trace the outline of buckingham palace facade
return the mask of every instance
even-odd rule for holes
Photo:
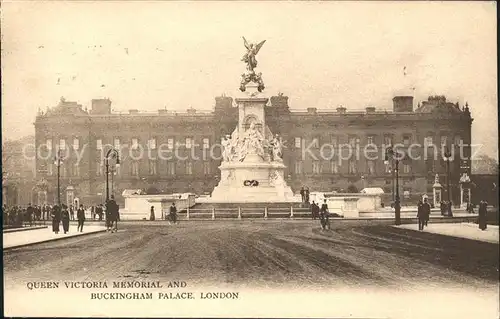
[[[112,111],[110,99],[93,99],[90,111],[79,104],[62,99],[58,105],[38,114],[35,121],[36,177],[45,201],[52,203],[56,200],[57,171],[59,167],[60,184],[62,202],[72,203],[75,197],[87,205],[102,203],[105,195],[106,179],[105,155],[111,147],[119,150],[120,166],[115,165],[112,158],[109,162],[109,187],[119,203],[124,201],[120,194],[126,189],[141,189],[149,193],[173,193],[192,192],[198,194],[209,194],[219,181],[220,139],[235,129],[238,119],[237,109],[231,97],[221,96],[215,98],[215,107],[209,112],[192,109],[182,112],[161,109],[156,112],[142,112],[136,109],[118,113]],[[396,96],[386,111],[367,106],[363,111],[350,111],[343,107],[325,110],[310,107],[297,112],[290,109],[287,96],[280,95],[271,97],[266,108],[266,123],[272,132],[279,134],[285,142],[283,157],[287,182],[296,193],[304,185],[312,191],[344,191],[369,187],[382,187],[386,193],[393,193],[394,165],[386,162],[381,151],[376,157],[356,156],[347,157],[339,146],[348,145],[355,149],[362,149],[369,145],[378,146],[399,144],[409,155],[400,161],[399,170],[401,191],[413,195],[431,194],[436,173],[445,181],[449,170],[451,187],[458,187],[458,180],[463,172],[470,174],[471,115],[468,105],[462,107],[446,100],[445,96],[432,96],[415,106],[413,96]],[[442,157],[442,144],[455,151],[448,170]],[[61,166],[55,159],[58,153],[61,158]],[[419,156],[427,152],[438,156]],[[459,157],[459,146],[465,155]],[[459,196],[455,190],[452,197]]]

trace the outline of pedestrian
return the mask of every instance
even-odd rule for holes
[[[301,198],[301,202],[304,203],[305,203],[305,190],[303,186],[302,185],[300,192]]]
[[[175,224],[177,223],[177,209],[175,205],[175,202],[173,202],[170,208],[169,215],[169,223],[172,222]]]
[[[449,217],[453,217],[452,208],[452,202],[450,201],[449,200],[447,208],[448,214]]]
[[[68,208],[64,203],[62,206],[61,219],[63,227],[64,234],[66,234],[69,230],[70,215],[68,209]]]
[[[443,201],[440,202],[440,207],[441,215],[444,216],[445,216],[446,206],[445,202]]]
[[[91,216],[94,221],[96,216],[95,214],[94,207],[94,206],[91,206],[90,210],[91,212]]]
[[[27,209],[26,207],[25,216],[25,221],[27,221],[28,222],[30,226],[32,226],[34,214],[34,209],[31,205],[31,203],[29,203]]]
[[[70,215],[71,220],[75,220],[74,211],[73,205],[70,205],[69,209]]]
[[[329,214],[328,208],[327,201],[328,200],[324,199],[324,202],[321,207],[320,212],[320,222],[322,230],[328,229],[329,230],[330,229]]]
[[[59,233],[59,229],[61,217],[61,210],[59,206],[58,205],[54,205],[52,208],[51,216],[52,220],[52,229],[55,234],[57,234]]]
[[[311,211],[312,219],[315,220],[316,220],[317,216],[316,215],[316,203],[313,201],[311,205]]]
[[[151,206],[150,211],[150,220],[153,221],[155,220],[155,217],[154,206]]]
[[[487,229],[487,202],[483,200],[481,200],[479,204],[478,215],[478,219],[479,229],[483,230],[483,231]]]
[[[118,228],[117,227],[117,222],[119,219],[119,209],[114,199],[114,196],[111,196],[111,199],[107,202],[106,207],[106,218],[108,230],[110,230],[112,233],[117,232]]]
[[[422,200],[419,200],[417,206],[417,212],[418,224],[418,228],[420,231],[424,229],[425,223],[425,214],[423,210],[423,204]]]
[[[425,221],[425,226],[428,226],[428,222],[430,218],[431,208],[430,204],[428,202],[427,196],[425,199],[424,197],[423,210]]]
[[[104,214],[103,210],[104,208],[102,204],[99,204],[98,209],[98,220],[101,221],[103,220],[103,216]]]
[[[304,194],[305,193],[304,197],[305,195],[305,203],[308,204],[309,202],[309,198],[310,192],[308,187],[306,187],[305,190]]]
[[[83,204],[80,204],[80,208],[77,210],[77,214],[78,224],[77,231],[83,232],[83,227],[85,219],[85,211],[83,208]]]

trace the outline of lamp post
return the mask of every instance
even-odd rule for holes
[[[113,158],[116,158],[116,166],[120,166],[119,154],[117,150],[113,148],[109,150],[108,151],[104,159],[106,168],[106,204],[109,200],[109,160]]]
[[[398,170],[400,160],[397,153],[394,150],[392,146],[391,146],[386,150],[385,159],[385,164],[387,165],[389,163],[389,159],[393,161],[395,165],[393,171],[395,175],[395,205],[394,203],[395,211],[395,225],[401,225],[401,220],[400,216],[401,210],[399,190],[399,173],[398,175],[399,168]]]
[[[60,193],[60,167],[62,164],[61,151],[60,148],[57,152],[54,163],[57,167],[57,203],[59,207],[61,206]]]
[[[452,155],[447,147],[446,148],[444,154],[444,160],[446,163],[446,173],[447,179],[446,177],[447,185],[447,193],[448,211],[448,215],[450,216],[452,215],[451,198],[450,178],[450,163],[452,160]]]

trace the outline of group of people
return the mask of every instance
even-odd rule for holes
[[[447,216],[451,217],[453,216],[452,209],[452,202],[450,201],[441,201],[440,204],[440,211],[442,216]]]
[[[321,229],[324,230],[329,230],[330,228],[330,224],[328,207],[326,199],[324,199],[324,203],[322,204],[320,209],[318,204],[313,201],[311,205],[311,209],[312,219],[314,220],[319,219],[320,221]]]
[[[301,187],[300,193],[301,197],[302,203],[305,204],[309,203],[310,196],[310,192],[308,187]]]
[[[70,215],[74,215],[74,209],[72,214],[70,210],[66,204],[62,204],[60,208],[57,204],[52,207],[51,213],[52,223],[52,231],[56,234],[58,234],[60,230],[60,225],[62,221],[63,230],[65,235],[69,230]],[[77,231],[83,232],[83,227],[85,219],[85,211],[82,203],[77,210],[77,216],[78,224]]]
[[[117,223],[120,219],[119,211],[119,207],[117,203],[115,201],[113,196],[111,196],[111,199],[106,202],[106,213],[105,211],[106,220],[105,220],[107,231],[109,231],[113,233],[118,231],[118,228]]]
[[[30,227],[35,221],[48,220],[53,206],[45,205],[32,206],[30,202],[28,205],[24,207],[20,205],[16,205],[9,207],[5,204],[2,206],[3,216],[3,224],[17,226],[21,227],[25,223],[29,223]]]

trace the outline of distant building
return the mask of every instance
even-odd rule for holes
[[[4,142],[2,146],[2,200],[3,204],[12,205],[26,205],[34,200],[33,195],[35,192],[35,151],[33,147],[30,148],[29,145],[34,145],[35,140],[35,136],[29,136],[18,140]]]
[[[61,101],[57,106],[35,117],[36,145],[41,154],[36,161],[37,183],[45,179],[48,183],[46,197],[49,202],[55,201],[56,169],[54,162],[55,149],[60,149],[71,154],[61,167],[61,187],[65,201],[77,197],[85,204],[102,202],[105,195],[105,168],[102,154],[111,147],[121,149],[120,166],[110,178],[113,182],[113,192],[119,203],[123,200],[120,195],[124,189],[153,189],[168,193],[179,192],[210,193],[218,182],[220,160],[207,156],[212,148],[215,156],[220,157],[219,144],[223,136],[232,132],[236,126],[238,113],[231,97],[215,97],[215,108],[209,112],[201,112],[194,109],[178,112],[164,109],[148,113],[133,109],[125,113],[112,112],[110,99],[92,99],[92,108],[89,112],[76,102]],[[287,95],[272,96],[266,110],[266,123],[272,132],[280,134],[287,144],[284,150],[285,178],[295,192],[305,185],[312,191],[344,191],[351,186],[356,188],[381,187],[387,194],[392,194],[394,169],[384,163],[383,154],[376,159],[354,158],[344,161],[345,156],[330,150],[342,143],[362,148],[367,145],[402,144],[402,149],[418,143],[424,147],[408,149],[413,156],[422,155],[421,160],[403,160],[399,166],[401,192],[406,191],[412,195],[431,194],[436,172],[444,182],[446,176],[445,163],[439,152],[437,159],[423,157],[424,150],[441,149],[441,145],[448,145],[453,151],[455,159],[450,165],[452,193],[458,202],[458,180],[462,172],[470,172],[471,117],[469,108],[448,102],[444,96],[432,96],[414,109],[413,96],[395,96],[391,112],[367,106],[363,111],[349,111],[343,107],[326,110],[310,107],[300,111],[291,111]],[[159,155],[166,152],[176,153],[178,158],[160,159]],[[459,144],[465,145],[465,159],[459,160]],[[141,150],[151,155],[139,157]],[[76,153],[83,154],[79,162]],[[109,166],[114,169],[114,162]]]

